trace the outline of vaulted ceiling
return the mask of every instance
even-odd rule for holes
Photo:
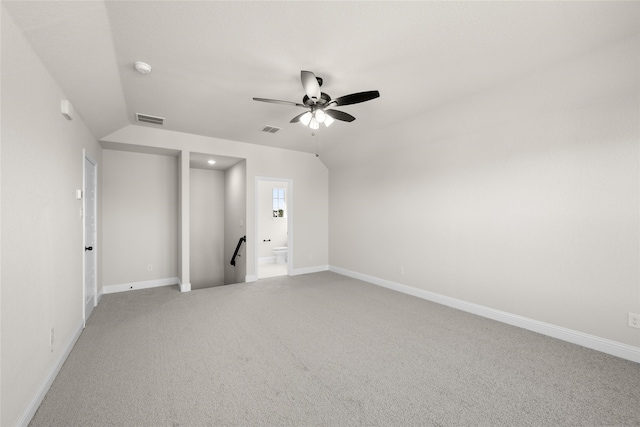
[[[335,98],[350,93],[378,89],[382,96],[372,101],[340,108],[357,118],[353,123],[338,122],[317,132],[324,149],[346,144],[365,134],[371,146],[391,143],[380,131],[414,117],[428,117],[428,112],[461,98],[575,56],[638,33],[638,6],[627,2],[361,2],[306,1],[300,2],[136,1],[2,1],[5,6],[97,140],[135,122],[135,112],[164,117],[166,129],[262,145],[311,152],[315,152],[318,139],[312,137],[310,129],[288,121],[303,111],[298,107],[254,102],[253,96],[300,102],[304,94],[300,79],[300,70],[309,70],[324,79],[323,91]],[[150,64],[154,70],[146,76],[133,70],[135,60]],[[275,134],[260,132],[265,125],[283,128]]]

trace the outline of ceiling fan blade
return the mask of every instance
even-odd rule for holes
[[[343,96],[335,99],[331,101],[331,104],[338,106],[349,105],[363,102],[374,99],[380,96],[379,91],[375,90],[376,91],[369,91],[356,93]]]
[[[321,93],[320,86],[313,72],[307,71],[301,71],[301,79],[302,85],[307,95],[310,99],[314,100],[314,103],[321,98]]]
[[[286,105],[296,106],[306,108],[308,107],[303,104],[287,101],[278,100],[261,98],[255,98],[254,96],[253,100],[263,102],[279,104]]]
[[[307,111],[305,112],[300,114],[293,118],[290,122],[291,123],[295,123],[299,122],[301,117],[309,112]]]
[[[324,110],[326,114],[333,118],[334,119],[343,121],[347,122],[351,122],[355,120],[355,117],[347,113],[341,111],[330,109],[326,109],[328,110]]]

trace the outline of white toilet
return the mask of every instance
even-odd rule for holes
[[[287,261],[288,247],[274,247],[273,252],[276,257],[276,263],[279,264],[283,264],[287,263]]]

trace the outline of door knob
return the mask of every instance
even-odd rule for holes
[[[85,251],[92,251],[93,249],[93,247],[91,246],[85,246]]]

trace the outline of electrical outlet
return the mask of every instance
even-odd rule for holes
[[[628,313],[628,326],[635,328],[639,328],[640,330],[640,314]]]
[[[148,264],[147,269],[147,271],[151,272],[152,270],[153,272],[153,266],[152,264]]]
[[[51,352],[53,352],[54,336],[54,328],[51,328],[50,333],[50,344]]]
[[[398,271],[398,272],[400,275],[404,275],[404,270],[403,266],[399,266]]]

